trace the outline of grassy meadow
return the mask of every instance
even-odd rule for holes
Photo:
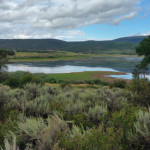
[[[138,57],[135,55],[129,55],[113,54],[88,54],[78,53],[62,51],[53,51],[51,50],[46,53],[32,52],[16,52],[14,56],[10,56],[10,58],[9,62],[31,62],[50,61],[65,60],[86,59],[92,57],[110,57],[108,56],[115,57]]]
[[[89,54],[75,53],[71,52],[59,51],[50,51],[47,53],[43,53],[33,52],[29,53],[31,52],[16,52],[14,57],[13,55],[10,59],[10,62],[16,62],[31,61],[29,62],[36,61],[49,61],[64,60],[70,60],[84,58],[97,56],[95,54],[91,55]]]
[[[91,71],[93,72],[88,71],[87,72],[83,72],[67,73],[51,74],[44,74],[40,73],[38,74],[34,74],[44,79],[47,78],[53,78],[57,80],[73,81],[71,80],[77,81],[92,80],[99,79],[103,81],[111,82],[115,80],[114,78],[108,76],[111,75],[123,75],[126,73],[117,72],[101,71]]]

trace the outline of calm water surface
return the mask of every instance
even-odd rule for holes
[[[33,73],[69,73],[74,72],[93,71],[105,71],[122,72],[126,72],[127,74],[128,75],[111,76],[117,78],[131,79],[132,77],[131,73],[134,67],[138,62],[142,60],[142,58],[130,57],[97,57],[95,58],[91,58],[87,60],[68,60],[62,61],[44,62],[20,62],[9,64],[8,65],[8,71],[10,72],[23,71],[27,71]]]

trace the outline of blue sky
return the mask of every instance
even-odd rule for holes
[[[86,33],[86,38],[89,39],[96,39],[101,40],[114,39],[119,37],[123,37],[137,35],[145,35],[149,34],[150,36],[150,0],[143,0],[139,5],[141,8],[140,12],[133,18],[130,20],[124,20],[118,25],[100,24],[92,25],[80,28],[78,29]]]
[[[0,0],[0,39],[31,39],[52,38],[64,40],[68,41],[101,40],[108,40],[117,38],[121,37],[139,35],[150,35],[150,0],[85,0],[35,0]]]

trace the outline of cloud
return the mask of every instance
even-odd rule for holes
[[[142,34],[139,35],[144,36],[150,36],[150,31]]]
[[[140,0],[83,0],[0,0],[0,38],[43,38],[64,37],[71,37],[76,36],[80,35],[80,34],[77,28],[94,24],[111,24],[118,25],[122,20],[126,20],[131,19],[136,16],[140,9],[138,5],[139,1]],[[70,36],[70,31],[72,35]]]
[[[113,24],[117,25],[123,20],[129,20],[135,17],[137,13],[137,11],[134,11],[126,15],[120,17],[116,19],[114,19]]]
[[[131,36],[150,36],[150,31],[143,33],[141,33],[131,34]]]

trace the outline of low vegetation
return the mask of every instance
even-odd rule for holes
[[[110,88],[107,86],[103,86],[100,88],[77,88],[71,87],[67,84],[59,87],[45,86],[41,84],[32,83],[28,83],[21,88],[17,88],[13,89],[5,85],[0,85],[0,111],[1,115],[0,120],[0,144],[4,150],[9,148],[15,150],[33,149],[38,150],[64,149],[71,150],[69,149],[89,150],[93,149],[112,150],[121,149],[119,150],[131,149],[135,150],[144,149],[148,149],[150,144],[148,139],[149,135],[149,120],[150,115],[148,107],[150,103],[150,96],[147,94],[147,103],[142,102],[146,96],[136,92],[135,88],[130,88],[137,85],[133,82],[132,82],[124,89],[114,87]],[[145,80],[143,86],[150,87],[149,81]],[[144,87],[140,90],[144,92]],[[140,99],[136,100],[138,96]],[[136,93],[137,97],[134,97]],[[121,85],[117,83],[117,85]]]
[[[14,55],[10,55],[9,60],[9,62],[13,63],[14,62],[34,62],[49,61],[66,60],[71,60],[86,59],[94,57],[101,57],[103,58],[108,57],[112,56],[110,57],[126,57],[131,56],[131,55],[119,54],[93,54],[87,53],[87,54],[79,52],[78,53],[74,52],[60,51],[61,50],[56,51],[52,50],[49,50],[45,52],[20,52],[16,51]],[[137,57],[136,55],[132,55],[132,56],[133,57]]]
[[[88,54],[78,53],[63,51],[58,51],[51,50],[47,51],[45,53],[41,52],[16,52],[14,56],[11,56],[9,62],[23,62],[28,61],[32,62],[36,61],[34,62],[41,61],[51,61],[62,60],[66,60],[81,59],[81,58],[83,59],[96,56],[95,54]]]
[[[127,84],[128,80],[118,80],[110,77],[107,75],[117,74],[121,74],[123,73],[109,72],[87,72],[75,73],[57,74],[48,74],[38,73],[32,74],[28,72],[23,72],[19,71],[17,72],[3,73],[5,76],[1,82],[0,80],[0,83],[2,83],[11,87],[12,88],[21,88],[27,83],[33,83],[50,85],[54,86],[55,85],[59,86],[59,84],[64,85],[66,84],[79,86],[82,85],[94,86],[96,85],[97,87],[102,86],[110,86],[111,88],[114,87],[125,88]]]

